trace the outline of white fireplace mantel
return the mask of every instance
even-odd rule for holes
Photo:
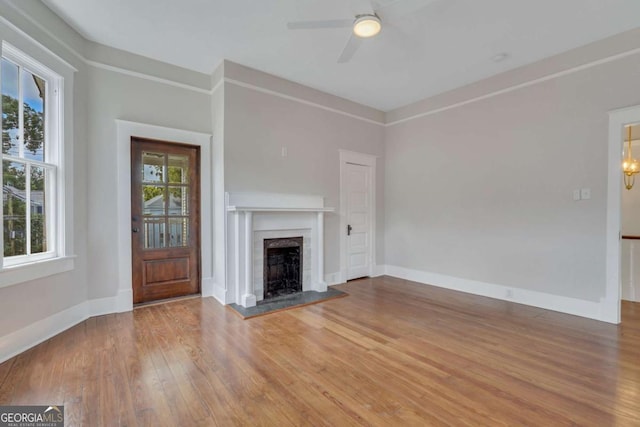
[[[310,283],[303,283],[303,290],[327,291],[327,286],[324,280],[324,213],[335,212],[335,208],[324,207],[324,198],[320,196],[271,193],[226,193],[226,210],[232,215],[230,232],[234,250],[231,253],[236,294],[236,303],[245,307],[256,306],[257,300],[254,279],[254,232],[286,230],[305,228],[311,230],[311,250],[312,258]]]
[[[247,212],[334,212],[336,208],[289,208],[285,207],[281,208],[265,207],[259,207],[237,206],[228,206],[226,211],[233,212],[238,212],[242,211]]]

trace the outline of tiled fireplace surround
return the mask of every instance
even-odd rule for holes
[[[264,239],[292,237],[303,237],[303,291],[327,291],[327,286],[324,280],[324,214],[335,210],[324,206],[323,197],[318,196],[270,193],[226,193],[226,200],[228,219],[228,263],[230,274],[229,279],[234,282],[236,303],[245,307],[255,306],[257,302],[263,299],[263,283]]]

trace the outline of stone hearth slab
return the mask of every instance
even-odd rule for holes
[[[348,296],[348,294],[340,290],[329,288],[326,292],[310,291],[306,291],[282,297],[275,298],[271,300],[263,301],[258,302],[256,306],[246,308],[240,305],[234,303],[227,306],[242,317],[243,319],[247,319],[280,311],[322,302],[332,299]]]

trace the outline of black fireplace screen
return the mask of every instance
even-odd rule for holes
[[[293,293],[302,292],[303,241],[303,237],[291,237],[285,238],[264,239],[264,300]]]

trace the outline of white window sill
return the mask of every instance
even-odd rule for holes
[[[30,281],[73,270],[76,256],[69,256],[53,258],[15,266],[7,267],[0,270],[0,288],[6,287]]]

